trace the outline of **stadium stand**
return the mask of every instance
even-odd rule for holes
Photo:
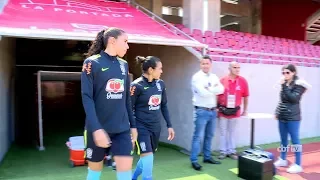
[[[318,67],[320,66],[320,58],[316,58],[320,56],[320,46],[316,46],[312,45],[307,42],[281,38],[248,33],[222,30],[218,32],[207,31],[203,32],[198,29],[190,29],[180,24],[176,24],[175,27],[176,27],[196,40],[209,46],[209,50],[207,53],[216,61],[223,61],[228,62],[236,60],[243,63],[254,63],[275,64],[281,65],[289,62],[299,66]],[[198,47],[197,51],[202,51]]]

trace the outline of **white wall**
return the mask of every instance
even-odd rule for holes
[[[193,74],[199,70],[199,65],[197,59],[190,53],[182,47],[176,47],[135,45],[131,45],[128,58],[130,62],[136,55],[143,55],[141,56],[152,55],[162,58],[164,72],[162,78],[165,82],[167,87],[169,102],[169,109],[171,117],[176,133],[176,138],[172,143],[189,150],[190,148],[194,125],[193,122],[193,114],[192,95],[190,85],[190,81]],[[251,64],[241,64],[241,74],[247,78],[250,88],[249,108],[248,109],[249,113],[274,113],[278,101],[279,91],[273,87],[281,76],[281,66],[277,65]],[[298,67],[298,74],[309,82],[314,87],[303,96],[301,104],[302,111],[301,138],[320,136],[319,108],[320,104],[320,68]],[[255,144],[263,144],[279,141],[279,134],[276,120],[272,119],[261,119],[256,120],[255,139]],[[242,118],[238,120],[236,144],[238,147],[249,145],[250,136],[250,120]],[[214,62],[212,71],[220,77],[228,73],[228,64],[223,62]],[[219,131],[217,122],[216,126],[215,135],[212,147],[216,150],[219,144]],[[129,64],[135,74],[140,74],[140,69],[131,62]],[[162,141],[166,142],[167,132],[164,125],[161,137]]]
[[[15,51],[14,53],[15,43],[14,39],[8,38],[2,38],[0,42],[0,98],[0,154],[0,161],[2,160],[5,154],[9,148],[12,134],[13,134],[10,128],[12,122],[10,122],[13,118],[12,112],[13,104],[13,96],[11,96],[13,89],[10,89],[10,87],[14,87],[12,85],[13,82],[11,81],[14,65],[14,59]]]

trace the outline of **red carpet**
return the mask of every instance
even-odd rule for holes
[[[303,144],[303,145],[302,166],[304,170],[303,173],[295,174],[291,174],[286,172],[286,168],[278,168],[278,175],[288,178],[290,180],[320,180],[320,141],[319,143],[315,143]],[[295,162],[295,158],[294,153],[290,152],[289,152],[287,158],[288,156],[287,160],[289,161],[289,165]],[[280,154],[277,149],[269,149],[270,152],[274,153],[275,156],[277,159]]]

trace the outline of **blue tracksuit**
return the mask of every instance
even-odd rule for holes
[[[148,82],[147,78],[142,76],[134,81],[131,85],[131,96],[134,113],[136,120],[137,124],[137,128],[145,128],[151,131],[159,131],[161,127],[160,121],[162,114],[167,124],[168,128],[172,126],[169,115],[167,104],[167,98],[165,85],[162,80],[153,80],[152,82]]]
[[[135,120],[133,116],[130,95],[130,80],[128,74],[128,66],[127,62],[115,56],[111,56],[102,51],[96,55],[90,57],[85,60],[81,77],[81,84],[83,105],[86,115],[86,131],[93,132],[98,129],[103,129],[108,133],[118,133],[126,131],[136,126]]]

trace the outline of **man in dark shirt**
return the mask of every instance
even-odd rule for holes
[[[86,149],[86,157],[89,166],[87,180],[99,180],[106,152],[106,148],[110,147],[110,152],[114,157],[117,167],[117,180],[127,180],[131,178],[132,160],[133,160],[132,153],[133,148],[132,143],[137,137],[137,133],[135,120],[133,116],[130,95],[130,82],[128,74],[128,66],[127,62],[119,58],[124,56],[128,48],[127,40],[127,36],[124,31],[116,28],[110,28],[100,32],[97,36],[90,49],[89,48],[88,58],[84,61],[81,78],[82,99],[84,108],[86,115],[86,129],[85,133]]]
[[[161,128],[161,121],[162,116],[163,116],[167,124],[169,135],[167,139],[171,141],[174,137],[174,131],[170,119],[167,104],[167,99],[166,90],[164,82],[160,80],[160,76],[162,72],[162,65],[161,60],[157,58],[152,56],[148,56],[147,58],[141,57],[137,57],[138,62],[141,63],[143,74],[142,76],[134,81],[131,86],[131,94],[132,102],[134,113],[136,119],[138,132],[139,134],[137,142],[136,141],[138,155],[140,155],[140,159],[137,164],[137,166],[132,178],[134,180],[138,179],[138,175],[142,174],[142,180],[152,180],[153,158],[153,154],[157,149],[160,136]]]

